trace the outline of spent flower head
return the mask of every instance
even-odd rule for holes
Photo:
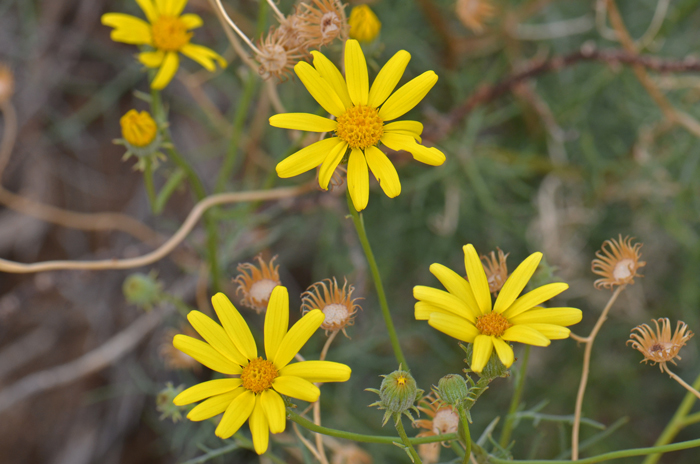
[[[265,317],[264,336],[265,359],[260,356],[252,334],[246,322],[234,306],[224,294],[218,293],[211,300],[222,326],[197,310],[188,313],[188,320],[205,341],[201,341],[184,335],[176,335],[172,344],[178,349],[198,360],[202,364],[229,377],[209,381],[190,387],[172,400],[175,405],[181,406],[204,400],[188,413],[187,418],[193,421],[202,421],[224,413],[214,433],[225,440],[236,433],[245,421],[249,420],[255,452],[262,454],[268,449],[269,433],[282,433],[286,427],[286,409],[283,395],[309,402],[317,401],[321,392],[314,383],[343,382],[349,379],[352,370],[346,365],[328,361],[305,361],[290,364],[298,352],[323,322],[325,316],[318,310],[309,312],[289,329],[289,302],[287,288],[278,285],[272,292]]]
[[[423,125],[416,121],[401,121],[385,124],[405,114],[418,104],[437,81],[437,75],[432,71],[425,72],[394,91],[410,59],[410,54],[403,50],[396,53],[380,71],[370,88],[369,84],[367,66],[361,47],[356,40],[347,40],[345,48],[346,79],[331,61],[318,51],[312,52],[314,67],[305,62],[298,63],[294,68],[297,75],[316,101],[337,119],[333,120],[316,115],[304,113],[289,113],[273,115],[269,122],[274,127],[315,132],[334,132],[335,136],[321,140],[293,154],[279,163],[276,168],[278,175],[284,178],[293,177],[319,166],[319,185],[326,190],[335,170],[350,150],[347,160],[347,183],[354,207],[360,212],[366,207],[369,199],[369,170],[375,175],[385,193],[392,198],[400,195],[401,185],[396,170],[390,160],[377,146],[380,142],[393,150],[407,150],[418,161],[437,167],[445,161],[445,155],[436,148],[429,148],[419,144]]]
[[[659,366],[662,371],[666,363],[670,362],[676,365],[674,358],[681,359],[679,355],[680,350],[694,335],[692,331],[688,330],[687,324],[678,320],[674,334],[671,333],[671,325],[668,318],[661,318],[653,321],[656,327],[655,333],[649,325],[645,324],[640,325],[634,328],[627,343],[642,353],[644,358],[641,362],[646,363],[651,360],[652,366],[659,362]],[[637,333],[633,333],[636,329]]]
[[[500,248],[497,248],[497,257],[496,252],[491,251],[489,255],[482,255],[481,258],[486,274],[490,292],[495,295],[499,292],[507,280],[508,272],[506,261],[508,254],[504,254]]]
[[[242,263],[237,266],[237,270],[241,273],[232,281],[238,285],[236,293],[242,295],[242,303],[246,306],[256,310],[259,314],[267,308],[271,293],[276,286],[281,285],[279,274],[279,265],[274,266],[274,262],[277,256],[274,256],[269,262],[265,262],[260,254],[254,258],[258,260],[259,268],[251,263]]]
[[[429,418],[416,420],[413,425],[425,430],[417,435],[417,437],[424,437],[437,436],[457,432],[459,424],[459,415],[457,410],[452,406],[443,402],[433,392],[420,400],[418,404],[417,409],[425,414]],[[439,459],[440,449],[440,445],[445,446],[449,445],[445,442],[437,442],[418,445],[418,452],[424,463],[429,464],[437,463]]]
[[[362,4],[352,8],[349,19],[349,23],[350,29],[349,34],[350,38],[355,39],[361,42],[371,42],[378,36],[381,29],[381,23],[376,15],[367,4]]]
[[[568,289],[567,283],[550,283],[519,296],[534,273],[542,257],[541,253],[534,253],[521,263],[505,282],[494,304],[482,262],[473,246],[469,244],[463,247],[468,281],[447,267],[436,263],[430,266],[430,270],[444,286],[447,291],[424,286],[415,286],[413,293],[418,301],[415,305],[415,319],[426,320],[432,327],[456,339],[473,344],[473,355],[469,361],[471,369],[479,374],[488,363],[494,351],[505,367],[510,367],[514,360],[514,354],[509,342],[518,342],[538,346],[548,346],[552,340],[568,338],[570,330],[565,327],[580,322],[582,314],[579,309],[566,307],[544,308],[537,306]]]
[[[352,299],[352,294],[355,288],[345,280],[342,288],[339,287],[335,278],[331,279],[327,279],[316,283],[311,286],[301,295],[302,299],[301,310],[303,315],[315,309],[320,309],[323,313],[325,318],[321,328],[325,330],[326,334],[342,330],[344,335],[349,338],[346,332],[345,328],[354,324],[354,320],[357,310],[362,308],[354,302],[359,298]]]
[[[329,44],[337,38],[343,40],[347,40],[348,28],[348,24],[344,9],[345,5],[340,0],[311,0],[311,3],[303,2],[299,5],[297,24],[295,26],[299,38],[306,49],[319,49],[323,46]]]
[[[597,289],[602,287],[611,289],[615,286],[623,286],[629,284],[634,284],[634,277],[644,277],[637,271],[642,267],[646,266],[646,262],[640,261],[641,255],[640,250],[643,244],[641,243],[632,244],[633,239],[628,236],[623,239],[620,233],[617,240],[613,239],[605,241],[600,251],[596,251],[596,258],[592,262],[592,271],[603,277],[594,281],[594,285]]]
[[[389,374],[384,376],[379,390],[370,388],[366,389],[379,395],[380,400],[370,405],[385,410],[382,426],[388,421],[389,417],[393,417],[396,424],[400,419],[403,413],[412,421],[414,420],[410,410],[420,414],[414,403],[423,395],[424,390],[418,389],[415,380],[408,371],[403,371],[400,366],[399,369]]]
[[[455,7],[458,19],[468,28],[477,33],[483,32],[484,28],[484,22],[495,15],[495,7],[492,5],[491,0],[457,0]]]
[[[225,67],[227,63],[219,54],[206,47],[189,43],[193,35],[191,30],[202,26],[203,22],[200,16],[193,14],[181,14],[188,0],[136,0],[149,22],[136,17],[121,13],[106,13],[101,17],[102,24],[114,28],[111,32],[111,40],[129,44],[150,46],[151,50],[138,53],[138,60],[147,67],[159,69],[151,83],[152,89],[162,89],[171,81],[179,66],[179,52],[195,61],[211,72],[216,70],[216,62],[221,67]]]

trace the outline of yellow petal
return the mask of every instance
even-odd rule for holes
[[[323,383],[330,382],[345,382],[350,378],[351,370],[347,365],[335,362],[327,361],[304,361],[287,365],[278,373],[283,376],[295,376],[303,378],[311,382],[319,382]]]
[[[254,449],[258,455],[264,454],[267,451],[269,439],[269,426],[267,418],[264,411],[261,399],[261,395],[256,395],[255,405],[252,413],[250,417],[249,424],[254,445]]]
[[[474,318],[482,314],[481,313],[470,286],[466,279],[458,274],[454,271],[439,263],[435,263],[430,266],[430,271],[442,284],[449,292],[464,302]],[[469,319],[473,321],[474,319]]]
[[[474,312],[463,300],[452,294],[435,288],[424,286],[414,286],[413,291],[414,298],[423,301],[468,320],[473,323],[476,319]]]
[[[250,416],[255,406],[255,395],[252,391],[245,390],[233,400],[225,411],[223,416],[219,424],[215,430],[215,435],[224,439],[228,438],[235,434],[243,424]]]
[[[230,360],[241,366],[248,364],[248,359],[239,352],[223,328],[206,315],[198,311],[191,311],[187,317],[189,322],[209,345]]]
[[[542,323],[532,323],[530,324],[525,324],[526,326],[531,328],[537,331],[549,339],[554,340],[565,339],[569,337],[571,332],[568,328],[558,325]]]
[[[181,48],[180,52],[194,61],[198,63],[210,72],[216,71],[216,67],[215,60],[223,69],[227,65],[226,60],[217,53],[207,47],[190,43],[188,43]]]
[[[419,143],[421,142],[421,135],[423,130],[423,126],[421,122],[408,120],[406,121],[398,121],[383,125],[383,129],[384,133],[394,133],[402,135],[408,135],[412,137]]]
[[[487,314],[491,312],[491,296],[487,279],[482,263],[472,244],[468,244],[463,247],[465,258],[465,266],[469,283],[479,308],[482,314]]]
[[[249,360],[257,358],[257,348],[254,339],[246,322],[231,302],[224,294],[219,292],[211,298],[212,303],[216,313],[230,339],[242,354],[245,357]]]
[[[338,165],[346,153],[348,145],[346,141],[339,144],[329,152],[322,164],[319,171],[319,185],[322,189],[327,190],[330,180]]]
[[[237,364],[228,359],[208,344],[197,339],[179,334],[173,338],[173,344],[175,348],[190,356],[202,364],[217,372],[230,375],[236,375],[242,373],[242,368]]]
[[[172,16],[179,16],[186,4],[188,0],[156,0],[156,4],[157,8],[161,15]]]
[[[438,166],[444,163],[445,159],[445,155],[437,149],[433,147],[429,148],[417,143],[414,135],[402,133],[397,131],[386,132],[381,136],[380,141],[388,147],[396,151],[404,150],[411,153],[415,160],[433,166]]]
[[[163,89],[173,78],[179,66],[179,56],[177,52],[167,52],[164,60],[159,70],[151,84],[151,88],[158,90]]]
[[[311,51],[313,58],[313,65],[319,73],[321,77],[327,81],[335,92],[340,98],[346,109],[351,108],[353,104],[349,94],[347,85],[342,75],[336,66],[327,58],[321,53],[317,51]]]
[[[428,71],[413,79],[401,87],[392,95],[387,100],[381,108],[378,115],[384,121],[389,121],[397,118],[403,115],[415,107],[425,96],[438,80],[438,76],[432,71]]]
[[[512,318],[550,299],[564,291],[570,287],[565,283],[551,283],[533,290],[524,295],[519,298],[501,314],[508,319]]]
[[[184,23],[188,30],[194,29],[202,26],[203,22],[202,18],[196,14],[185,14],[181,16],[180,15],[179,20]]]
[[[130,15],[119,13],[106,13],[101,18],[102,24],[114,28],[109,35],[113,41],[130,44],[134,44],[138,45],[145,44],[152,45],[152,38],[150,25],[142,19]]]
[[[269,424],[270,432],[273,433],[283,433],[286,427],[286,407],[284,401],[278,393],[271,389],[266,389],[261,394],[261,400],[264,411]]]
[[[537,252],[532,254],[519,265],[507,279],[499,293],[493,309],[496,313],[501,313],[507,309],[516,299],[525,287],[537,268],[542,257],[542,253]]]
[[[295,72],[314,99],[329,113],[337,117],[345,112],[345,107],[342,101],[327,81],[321,77],[318,71],[309,64],[301,60],[294,68]]]
[[[470,343],[480,334],[476,327],[465,319],[452,314],[432,313],[428,320],[429,325],[439,331],[459,340]]]
[[[470,368],[477,373],[481,372],[488,362],[492,353],[494,347],[492,337],[487,335],[479,335],[474,339],[473,346],[473,354]]]
[[[431,313],[451,314],[455,314],[454,313],[438,307],[424,301],[417,301],[414,306],[414,316],[416,320],[429,320]]]
[[[564,326],[568,326],[579,323],[582,319],[582,312],[580,309],[567,307],[557,307],[555,308],[537,308],[526,311],[515,317],[509,318],[509,321],[514,324],[532,324],[539,323],[552,324]]]
[[[381,188],[389,198],[393,198],[397,196],[401,193],[401,184],[396,170],[394,166],[385,154],[375,146],[370,146],[365,150],[365,154],[367,165],[379,182]]]
[[[368,74],[366,60],[358,41],[351,39],[346,42],[345,49],[345,71],[348,91],[352,101],[356,106],[363,105],[367,105],[369,91]]]
[[[358,149],[352,149],[348,162],[347,177],[348,188],[354,207],[358,212],[364,210],[368,204],[369,194],[369,180],[368,167],[363,152]]]
[[[154,23],[158,19],[159,15],[154,4],[152,0],[135,0],[140,7],[146,16],[150,23]]]
[[[315,402],[320,395],[320,390],[312,383],[299,377],[293,376],[279,376],[274,380],[272,385],[275,390],[281,394],[309,402]]]
[[[146,66],[151,68],[155,68],[160,67],[163,62],[165,58],[165,53],[161,49],[156,51],[139,53],[138,56],[139,61]]]
[[[411,57],[411,56],[406,50],[400,50],[385,64],[379,72],[373,83],[369,93],[368,105],[374,108],[378,107],[385,102],[400,80]]]
[[[295,356],[303,346],[324,321],[325,317],[322,311],[315,309],[304,315],[300,320],[296,322],[282,340],[278,350],[273,358],[267,358],[274,363],[275,367],[279,370],[286,366]]]
[[[211,397],[232,391],[241,386],[242,382],[239,378],[226,378],[224,379],[218,379],[205,382],[195,385],[185,390],[176,396],[173,400],[173,404],[180,406],[186,405]]]
[[[224,412],[229,407],[233,400],[247,390],[241,387],[232,391],[212,397],[195,406],[187,415],[188,419],[195,422],[209,419]]]
[[[494,346],[496,352],[502,364],[507,368],[511,366],[514,361],[514,353],[512,348],[510,345],[499,338],[491,335],[492,342]]]
[[[277,164],[276,170],[280,178],[286,178],[293,177],[313,169],[323,163],[329,154],[340,145],[346,143],[337,137],[332,137],[314,143],[296,152]]]
[[[506,330],[501,337],[503,340],[517,342],[537,346],[547,346],[551,343],[549,339],[535,329],[525,325],[514,325]]]
[[[281,128],[314,132],[332,132],[336,130],[337,126],[337,122],[333,120],[320,116],[306,113],[284,113],[271,116],[269,122],[271,126]]]
[[[289,298],[287,289],[282,286],[276,286],[271,293],[265,317],[264,330],[264,342],[267,359],[274,359],[280,345],[289,327]]]

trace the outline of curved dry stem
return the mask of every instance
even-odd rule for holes
[[[2,113],[4,120],[4,126],[2,142],[0,144],[0,181],[9,160],[15,144],[18,128],[16,111],[10,100],[7,100],[0,103],[0,110]]]
[[[670,370],[667,363],[663,362],[661,366],[671,378],[678,382],[680,385],[700,399],[700,393],[690,385],[688,384]]]
[[[226,22],[239,36],[256,54],[260,54],[259,50],[245,34],[241,31],[233,20],[229,16],[226,12],[221,0],[215,0],[217,8],[223,17]]]
[[[258,71],[258,66],[256,62],[250,58],[238,39],[233,33],[230,27],[228,27],[227,16],[224,15],[217,5],[217,0],[209,0],[210,3],[218,18],[231,45],[243,62],[256,72]]]
[[[256,201],[268,201],[294,197],[305,193],[313,189],[308,185],[303,185],[298,187],[219,194],[206,197],[195,205],[184,222],[175,234],[156,250],[136,258],[99,260],[95,261],[72,261],[66,260],[50,261],[26,264],[0,259],[0,271],[11,273],[32,273],[53,270],[92,270],[127,269],[144,266],[156,262],[169,254],[181,243],[192,230],[205,211],[214,206],[225,204]]]

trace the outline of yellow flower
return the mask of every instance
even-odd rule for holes
[[[539,264],[542,254],[538,252],[531,255],[517,267],[504,284],[493,306],[488,281],[481,262],[473,246],[469,244],[464,246],[465,264],[468,281],[455,272],[440,264],[431,264],[430,269],[448,291],[422,286],[414,287],[414,297],[419,300],[415,305],[415,319],[426,320],[432,327],[459,340],[473,344],[473,356],[470,364],[473,371],[480,372],[486,365],[494,349],[500,360],[507,368],[514,362],[514,353],[508,342],[518,342],[538,346],[549,346],[550,340],[567,338],[571,331],[565,327],[580,322],[582,318],[581,310],[567,307],[543,308],[537,306],[566,290],[569,286],[564,283],[551,283],[538,288],[518,298]]]
[[[378,35],[381,28],[381,23],[376,15],[368,5],[363,4],[354,7],[351,11],[349,20],[350,30],[350,37],[362,42],[372,42]]]
[[[437,148],[429,148],[419,144],[423,125],[416,121],[401,121],[384,124],[405,114],[417,105],[437,81],[438,77],[433,71],[428,71],[408,82],[392,94],[410,59],[410,54],[403,50],[396,53],[380,71],[370,89],[366,62],[359,43],[355,40],[347,40],[345,48],[345,79],[333,63],[318,51],[313,51],[313,66],[305,62],[297,63],[295,72],[312,96],[324,109],[338,119],[333,120],[316,115],[304,113],[290,113],[274,115],[269,120],[274,127],[315,132],[335,132],[336,136],[319,141],[293,154],[278,164],[276,168],[278,175],[283,178],[296,176],[320,165],[319,184],[325,190],[335,170],[345,156],[347,149],[352,149],[348,159],[347,178],[348,188],[355,208],[360,211],[366,207],[369,197],[369,168],[378,180],[385,193],[392,198],[400,195],[401,185],[396,170],[390,160],[376,145],[381,142],[392,150],[407,150],[418,161],[435,166],[441,165],[446,157]]]
[[[133,109],[127,112],[120,120],[123,138],[132,145],[136,147],[144,147],[152,143],[155,139],[158,133],[158,128],[156,123],[149,113],[146,111],[139,112]]]
[[[287,288],[279,286],[273,290],[266,313],[264,329],[264,344],[267,360],[260,357],[250,329],[238,311],[224,294],[218,293],[211,300],[223,327],[199,311],[190,311],[187,319],[206,342],[183,335],[174,336],[173,346],[213,370],[233,377],[213,380],[193,386],[174,398],[173,403],[179,406],[205,400],[192,409],[187,416],[191,421],[201,421],[224,413],[214,433],[224,439],[233,436],[248,418],[256,453],[262,454],[268,449],[269,433],[283,433],[286,425],[286,410],[283,395],[311,402],[318,400],[321,391],[313,382],[342,382],[349,379],[352,370],[346,365],[328,361],[306,361],[289,364],[301,348],[324,321],[323,313],[318,310],[309,312],[288,331],[289,315],[289,302]]]
[[[181,14],[188,0],[136,0],[146,16],[149,22],[130,15],[119,13],[107,13],[102,16],[102,24],[112,27],[111,37],[113,41],[139,45],[149,45],[156,50],[139,53],[138,60],[149,68],[160,68],[150,86],[154,89],[162,89],[171,81],[179,66],[179,52],[195,61],[211,72],[216,69],[215,61],[222,67],[226,67],[226,61],[217,53],[206,47],[189,43],[193,33],[189,31],[203,25],[202,19],[196,14]]]

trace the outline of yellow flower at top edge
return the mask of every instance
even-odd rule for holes
[[[255,451],[261,455],[268,449],[269,433],[282,433],[286,427],[286,409],[283,395],[309,402],[317,401],[321,392],[314,382],[343,382],[349,379],[352,370],[346,365],[328,361],[304,361],[290,364],[298,352],[324,321],[324,314],[319,310],[310,311],[289,329],[289,298],[286,287],[276,286],[270,298],[264,322],[264,344],[266,359],[259,356],[251,331],[242,316],[224,294],[218,293],[211,299],[221,325],[199,311],[190,311],[188,320],[205,341],[182,335],[175,335],[173,346],[213,370],[232,377],[207,381],[187,389],[172,400],[175,405],[180,406],[204,400],[188,413],[187,418],[193,421],[201,421],[224,413],[214,433],[221,438],[230,438],[248,419]]]
[[[542,257],[541,252],[534,253],[524,260],[507,279],[493,305],[488,281],[481,261],[472,244],[463,247],[468,280],[441,264],[431,264],[430,270],[448,291],[422,286],[414,286],[414,296],[418,301],[415,305],[415,319],[426,320],[432,327],[456,339],[473,344],[473,356],[470,364],[473,371],[481,372],[486,365],[494,349],[503,365],[510,367],[514,360],[513,348],[507,342],[517,342],[537,346],[548,346],[551,340],[568,338],[570,330],[565,327],[582,321],[581,309],[566,307],[545,308],[537,306],[569,288],[566,283],[553,283],[545,285],[518,297],[534,273]]]
[[[149,22],[127,14],[117,13],[107,13],[102,16],[102,24],[112,27],[111,38],[117,42],[139,45],[148,45],[156,50],[139,53],[138,58],[141,63],[150,68],[160,68],[150,86],[154,89],[162,89],[171,81],[179,66],[179,52],[195,61],[211,72],[215,71],[217,61],[220,67],[225,67],[227,63],[219,54],[206,47],[190,43],[193,34],[190,30],[200,27],[203,23],[201,17],[195,14],[181,14],[188,0],[136,0]]]
[[[377,37],[381,29],[381,23],[376,15],[368,5],[363,4],[353,7],[350,14],[349,21],[350,29],[349,33],[350,37],[362,42],[371,42]]]
[[[401,185],[396,170],[390,160],[376,145],[380,142],[393,150],[404,150],[410,152],[416,160],[434,166],[442,165],[446,156],[436,148],[428,148],[420,144],[423,125],[417,121],[400,121],[387,123],[405,114],[417,105],[439,79],[433,71],[427,71],[394,91],[410,59],[410,54],[403,50],[396,53],[379,72],[370,88],[367,67],[361,47],[356,40],[347,40],[345,48],[345,79],[334,64],[320,52],[313,50],[313,65],[300,61],[293,69],[311,95],[335,120],[307,113],[288,113],[275,115],[270,118],[270,124],[276,127],[314,132],[334,132],[335,136],[321,140],[293,154],[279,163],[275,169],[282,179],[299,175],[320,165],[319,186],[327,190],[331,176],[349,148],[347,175],[348,188],[355,208],[360,211],[366,207],[369,197],[369,169],[375,175],[385,193],[392,199],[401,193]]]

